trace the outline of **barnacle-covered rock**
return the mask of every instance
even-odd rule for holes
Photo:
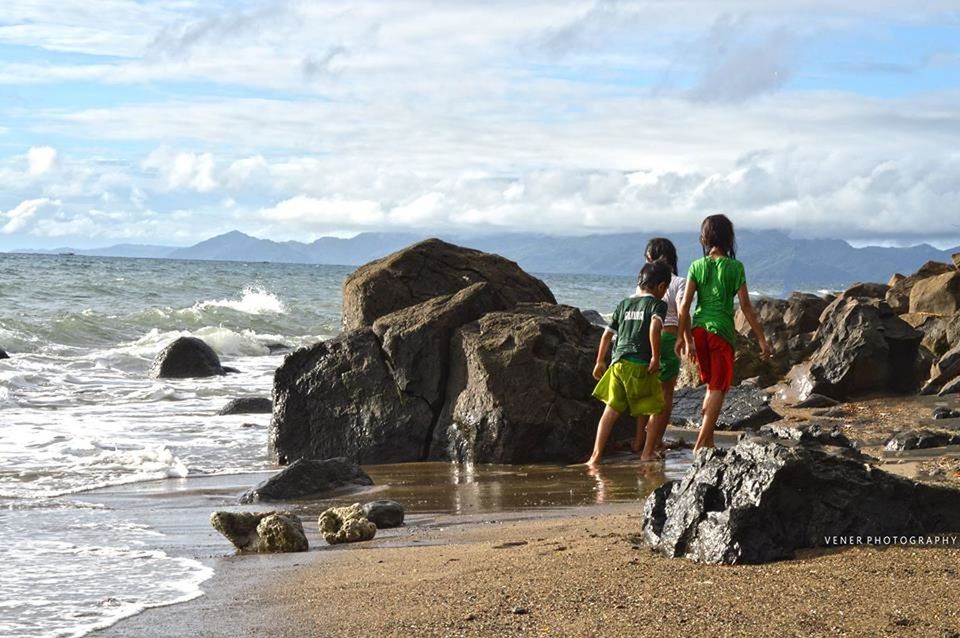
[[[362,507],[358,502],[347,507],[331,508],[324,511],[319,517],[318,524],[320,533],[329,544],[364,541],[373,539],[377,530],[377,526],[365,517]]]

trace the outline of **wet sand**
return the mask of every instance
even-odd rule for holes
[[[534,515],[473,516],[385,532],[372,543],[292,555],[234,557],[218,561],[216,577],[207,585],[207,596],[179,606],[153,610],[96,635],[114,637],[201,636],[205,638],[271,636],[492,636],[515,635],[588,636],[903,636],[946,637],[960,635],[960,616],[955,595],[960,566],[960,551],[947,549],[875,548],[805,551],[796,560],[760,566],[717,567],[664,558],[639,545],[640,516],[637,505],[620,504],[561,512],[544,510]]]

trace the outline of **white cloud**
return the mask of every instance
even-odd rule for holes
[[[219,186],[214,174],[216,169],[214,156],[210,153],[174,152],[166,147],[162,147],[152,152],[143,162],[143,167],[147,169],[154,169],[162,175],[166,182],[167,188],[172,190],[181,189],[189,189],[201,193],[206,193],[216,190]]]
[[[14,234],[22,231],[34,222],[39,213],[45,208],[57,207],[61,203],[45,198],[37,198],[39,199],[25,200],[6,212],[0,212],[0,219],[6,218],[7,222],[0,229],[0,233],[5,234]]]
[[[28,171],[31,176],[39,176],[51,172],[57,167],[58,159],[58,153],[56,149],[49,146],[31,147],[27,154]]]

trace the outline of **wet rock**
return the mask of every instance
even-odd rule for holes
[[[726,396],[722,410],[717,423],[717,430],[755,430],[763,425],[780,420],[781,416],[769,406],[769,394],[754,386],[741,384],[732,387]],[[682,388],[675,391],[671,424],[695,428],[700,426],[703,400],[706,392],[705,385],[694,388]]]
[[[805,399],[794,406],[796,408],[825,408],[837,406],[841,403],[835,399],[816,393],[812,393]]]
[[[2,349],[0,349],[0,360],[10,358],[8,354]]]
[[[953,271],[918,281],[910,291],[910,313],[928,313],[940,315],[953,315],[960,312],[960,271]]]
[[[277,342],[275,343],[271,343],[265,344],[268,349],[270,354],[277,354],[289,352],[293,349],[290,345],[282,343]]]
[[[300,552],[308,550],[308,542],[299,518],[290,512],[234,512],[218,511],[211,514],[211,523],[214,528],[228,539],[239,551],[246,552],[274,553],[279,552]]]
[[[960,418],[960,410],[956,410],[941,406],[934,409],[933,414],[933,419],[938,420]]]
[[[346,507],[330,508],[321,513],[318,522],[320,533],[328,544],[334,544],[365,541],[373,539],[377,530],[377,526],[365,517],[359,502]]]
[[[240,503],[250,503],[324,497],[334,492],[351,488],[355,489],[373,485],[372,479],[357,465],[341,457],[323,460],[300,459],[245,493],[240,498]]]
[[[168,345],[158,354],[153,363],[150,373],[154,378],[191,378],[217,376],[226,374],[217,355],[210,346],[200,339],[195,337],[180,337]]]
[[[252,414],[257,413],[272,413],[272,402],[269,398],[255,397],[248,397],[230,400],[218,413],[218,415]]]
[[[922,280],[949,272],[953,270],[950,265],[934,261],[928,261],[912,275],[905,277],[901,275],[895,276],[896,280],[891,280],[890,288],[887,293],[885,299],[895,313],[902,314],[910,311],[910,295],[915,284]]]
[[[384,500],[365,503],[362,507],[362,512],[365,517],[376,525],[378,529],[384,529],[397,527],[403,525],[405,512],[403,506],[395,501]]]
[[[960,433],[939,432],[925,429],[911,430],[898,433],[886,442],[885,449],[892,452],[941,447],[949,445],[960,445]]]
[[[582,311],[583,316],[592,324],[602,328],[606,328],[609,324],[598,311],[590,309]]]
[[[423,460],[425,446],[430,434],[434,416],[427,402],[400,393],[377,337],[370,328],[343,333],[335,338],[290,353],[275,373],[273,394],[275,403],[270,432],[270,447],[279,463],[286,464],[300,458],[318,458],[345,457],[359,463],[385,463]]]
[[[885,302],[872,299],[840,297],[824,311],[822,324],[817,334],[819,347],[809,360],[809,366],[797,374],[804,378],[798,384],[809,392],[822,394],[839,400],[874,391],[906,392],[915,391],[921,384],[916,364],[922,334],[894,315]]]
[[[430,454],[431,459],[484,463],[576,462],[583,459],[591,447],[602,405],[590,396],[595,382],[590,375],[601,330],[590,324],[576,308],[550,304],[521,304],[511,311],[490,313],[456,331],[451,342],[451,365],[446,389],[447,399],[436,426]]]
[[[854,297],[876,299],[885,299],[889,288],[887,285],[878,283],[862,283],[858,282],[849,287],[843,294],[844,297]]]
[[[792,426],[777,424],[764,425],[758,432],[762,435],[770,436],[776,439],[782,439],[804,444],[815,444],[838,447],[855,450],[856,446],[843,432],[841,427],[834,425],[828,425],[815,422],[796,426]]]
[[[236,374],[241,372],[240,370],[234,367],[224,366],[222,366],[221,370],[224,375],[229,374]]]
[[[951,381],[944,385],[937,393],[938,396],[947,396],[960,393],[960,377],[956,377]]]
[[[554,296],[542,281],[526,273],[515,263],[500,256],[457,246],[435,239],[428,239],[359,268],[344,283],[343,312],[343,328],[348,330],[371,325],[379,318],[397,310],[421,303],[437,296],[453,294],[476,283],[489,282],[512,305],[521,302],[541,302],[556,303]]]
[[[762,563],[791,558],[796,549],[823,546],[836,536],[872,536],[933,534],[960,530],[960,491],[916,482],[869,467],[857,451],[841,447],[749,437],[728,450],[711,449],[697,455],[683,480],[667,482],[653,493],[645,503],[642,530],[646,542],[662,554],[715,564]]]

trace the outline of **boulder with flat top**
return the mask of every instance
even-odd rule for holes
[[[730,449],[709,449],[697,455],[683,479],[662,484],[645,502],[642,529],[645,541],[655,550],[667,556],[714,564],[756,564],[792,558],[797,549],[830,546],[839,537],[921,536],[960,532],[960,490],[916,482],[869,466],[860,452],[843,446],[785,438],[749,437]]]
[[[919,281],[911,288],[909,309],[911,313],[925,313],[948,316],[957,314],[960,310],[960,270],[951,271]]]
[[[780,420],[782,417],[769,406],[770,398],[768,393],[752,384],[742,384],[731,387],[725,398],[717,424],[718,430],[755,430],[766,424]],[[706,385],[692,388],[680,388],[675,391],[673,407],[670,423],[678,426],[696,428],[700,426],[702,415],[702,406],[706,391]]]
[[[240,503],[251,503],[327,497],[334,493],[359,489],[373,485],[372,479],[356,464],[342,458],[319,460],[301,458],[242,495],[240,499]]]
[[[888,304],[896,314],[902,314],[910,312],[910,298],[913,287],[920,281],[954,271],[951,265],[935,261],[928,261],[910,276],[895,275],[891,282],[885,297]]]

